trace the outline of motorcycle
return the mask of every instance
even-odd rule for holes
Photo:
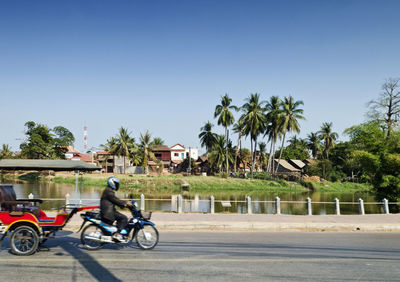
[[[155,226],[155,224],[150,221],[151,216],[151,212],[143,212],[138,209],[136,201],[132,200],[132,206],[128,207],[132,215],[128,222],[127,226],[119,233],[122,235],[122,240],[113,239],[113,234],[117,232],[117,227],[114,225],[109,225],[101,221],[100,213],[96,212],[87,212],[80,215],[84,220],[78,232],[82,229],[81,236],[81,241],[84,247],[89,250],[98,250],[104,245],[110,243],[121,243],[126,244],[133,241],[135,239],[138,246],[145,250],[153,249],[157,245],[159,238],[159,233]],[[91,223],[85,227],[86,223]]]

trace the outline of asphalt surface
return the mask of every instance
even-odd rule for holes
[[[334,232],[340,231],[347,232],[351,231],[362,232],[382,231],[389,232],[400,232],[400,214],[379,214],[357,215],[325,215],[321,216],[317,215],[310,216],[292,215],[248,214],[220,214],[184,213],[180,214],[174,213],[153,213],[151,219],[160,231],[172,230],[176,231],[195,230],[234,231],[263,231],[267,232],[276,231],[305,232],[325,231]],[[71,231],[77,231],[83,220],[79,215],[75,215],[65,228]],[[49,215],[55,216],[55,213],[49,213]],[[124,213],[129,217],[132,216],[128,213]]]
[[[50,240],[34,255],[27,257],[18,257],[10,253],[8,239],[4,241],[0,253],[0,265],[1,281],[272,281],[280,280],[289,281],[341,281],[345,280],[364,281],[400,281],[400,234],[396,232],[390,233],[355,233],[332,233],[248,232],[166,231],[160,232],[160,243],[155,249],[148,251],[141,250],[135,244],[127,245],[106,245],[103,249],[96,251],[87,251],[81,247],[78,234],[67,231],[57,233],[57,238]]]

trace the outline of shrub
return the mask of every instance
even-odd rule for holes
[[[305,187],[311,190],[312,191],[318,190],[318,188],[316,184],[317,183],[315,183],[311,181],[306,181],[302,179],[301,179],[297,182],[304,187]]]

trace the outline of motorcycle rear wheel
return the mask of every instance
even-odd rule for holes
[[[150,225],[144,225],[143,228],[138,231],[136,235],[136,242],[139,247],[145,250],[149,250],[154,248],[158,243],[159,239],[159,235],[158,231],[154,226]]]
[[[105,243],[92,239],[97,237],[99,241],[102,235],[104,235],[102,231],[98,226],[94,224],[90,224],[83,229],[81,233],[81,240],[82,244],[86,249],[91,250],[97,250],[101,248]]]

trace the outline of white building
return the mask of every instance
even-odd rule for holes
[[[198,158],[198,148],[191,148],[193,147],[186,148],[182,145],[178,143],[170,147],[171,151],[171,161],[183,161],[186,157],[190,155],[192,159],[197,160]]]

